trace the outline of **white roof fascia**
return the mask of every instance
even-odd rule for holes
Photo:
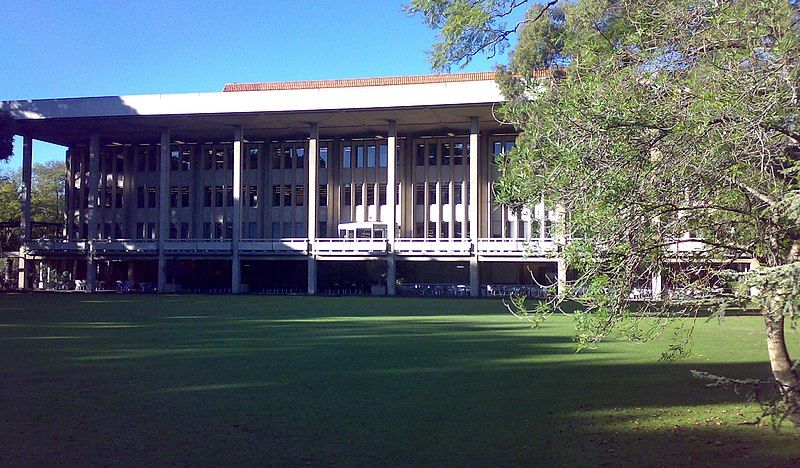
[[[0,109],[9,110],[16,119],[35,119],[131,116],[155,116],[209,114],[260,113],[375,109],[496,103],[503,101],[500,89],[493,80],[476,81],[311,89],[174,94],[141,95],[6,101],[0,103]]]

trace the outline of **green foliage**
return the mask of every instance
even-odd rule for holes
[[[8,112],[0,110],[0,160],[8,160],[13,154],[14,123],[14,119]]]

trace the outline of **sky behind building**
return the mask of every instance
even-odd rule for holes
[[[428,29],[418,16],[412,17],[403,12],[403,0],[374,0],[222,1],[91,1],[81,0],[49,1],[7,0],[0,18],[0,60],[6,67],[0,77],[0,100],[32,99],[88,96],[221,91],[224,84],[234,82],[281,81],[423,74],[431,72],[426,52],[435,41],[435,32]],[[64,148],[36,142],[34,158],[38,162],[64,158]],[[488,58],[480,56],[465,71],[487,71],[507,59],[503,56]],[[16,138],[14,155],[8,165],[15,167],[21,165],[21,138]]]

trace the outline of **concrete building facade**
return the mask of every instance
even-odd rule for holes
[[[76,98],[1,102],[0,106],[14,115],[18,133],[24,137],[23,158],[24,197],[19,287],[44,287],[35,265],[59,265],[81,289],[130,289],[183,292],[470,295],[492,295],[512,291],[538,295],[566,280],[566,267],[551,255],[559,248],[550,233],[560,214],[545,202],[516,213],[495,203],[492,188],[498,174],[494,159],[514,146],[514,128],[497,122],[493,112],[503,99],[491,73],[460,74],[321,81],[233,84],[216,93]],[[33,139],[66,146],[66,215],[61,238],[30,238],[30,183]]]

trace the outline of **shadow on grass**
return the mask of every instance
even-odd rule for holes
[[[357,465],[438,464],[478,465],[723,464],[789,465],[800,457],[800,433],[790,430],[776,436],[768,427],[739,425],[755,418],[757,408],[742,403],[742,397],[722,390],[706,389],[688,373],[695,368],[730,376],[764,377],[769,367],[748,357],[729,363],[731,350],[722,349],[707,362],[656,363],[660,349],[616,342],[575,355],[569,320],[553,320],[536,332],[505,314],[497,304],[481,301],[382,300],[221,298],[199,296],[181,302],[148,296],[136,304],[122,303],[107,311],[99,304],[63,302],[58,310],[42,311],[43,299],[35,298],[27,311],[9,311],[0,298],[0,348],[0,405],[8,409],[0,415],[0,424],[16,429],[0,433],[0,464],[266,464]],[[81,340],[23,338],[63,337],[67,328]]]

